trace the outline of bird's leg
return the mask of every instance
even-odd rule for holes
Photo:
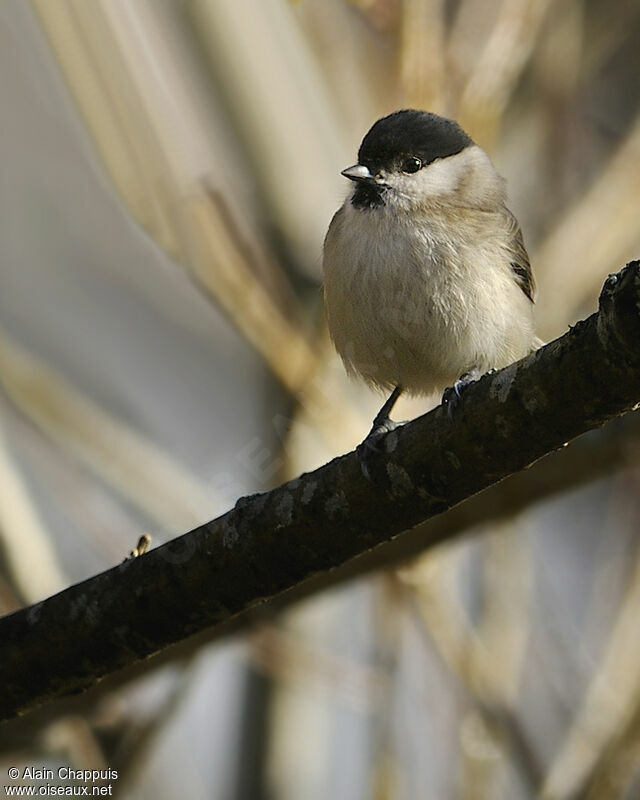
[[[389,416],[402,391],[401,386],[396,386],[377,414],[373,421],[372,428],[367,438],[375,434],[380,435],[390,431],[402,423],[396,423],[391,420]]]
[[[475,368],[465,373],[451,386],[445,389],[442,398],[442,404],[447,406],[449,417],[452,417],[458,405],[462,393],[467,386],[477,380],[481,375],[480,369]]]
[[[363,473],[365,477],[370,478],[370,466],[373,455],[379,451],[378,443],[385,434],[404,424],[404,422],[395,422],[390,419],[389,415],[402,391],[402,387],[396,386],[375,417],[370,431],[357,449]]]

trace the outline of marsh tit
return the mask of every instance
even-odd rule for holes
[[[360,375],[370,385],[393,392],[380,411],[365,442],[371,442],[395,426],[388,415],[401,392],[427,395],[445,391],[445,401],[454,404],[465,385],[490,369],[503,367],[537,348],[533,317],[534,281],[519,225],[505,204],[505,183],[484,151],[454,121],[420,110],[402,110],[378,120],[364,137],[358,153],[358,162],[341,173],[354,183],[349,195],[332,219],[324,244],[324,294],[330,334],[348,372]]]

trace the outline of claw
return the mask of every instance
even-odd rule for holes
[[[477,377],[470,373],[466,373],[455,381],[454,385],[445,389],[442,398],[442,404],[447,406],[448,418],[452,418],[459,403],[461,395],[465,388],[477,380]]]
[[[377,416],[374,424],[364,440],[356,449],[362,472],[365,478],[372,481],[371,469],[375,459],[381,452],[380,442],[386,434],[405,424],[404,421],[396,422],[388,418],[380,420]]]

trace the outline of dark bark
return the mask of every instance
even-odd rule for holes
[[[527,358],[471,385],[464,393],[452,420],[442,406],[386,436],[371,482],[363,477],[356,454],[351,452],[270,492],[240,499],[232,511],[140,557],[124,563],[0,621],[0,679],[4,690],[0,702],[0,718],[8,718],[54,698],[84,690],[103,676],[146,657],[194,633],[213,626],[225,628],[236,615],[374,547],[389,542],[394,536],[419,524],[530,464],[573,438],[633,408],[640,398],[640,262],[634,262],[607,280],[600,297],[600,311]],[[424,548],[452,534],[445,525],[422,532]]]
[[[55,719],[68,714],[86,713],[106,695],[137,679],[151,669],[189,657],[197,650],[223,634],[230,635],[236,630],[271,619],[285,606],[361,575],[400,564],[420,553],[429,541],[438,541],[458,536],[475,525],[485,525],[518,515],[530,504],[585,484],[637,463],[640,459],[640,414],[627,414],[601,428],[579,437],[570,446],[543,457],[529,469],[514,474],[444,513],[414,528],[410,535],[401,535],[382,546],[368,551],[332,570],[319,573],[299,584],[295,588],[253,608],[252,612],[239,615],[224,626],[215,626],[166,649],[152,658],[137,662],[108,676],[89,691],[41,706],[35,711],[0,727],[0,752],[15,750],[32,742],[34,734]]]

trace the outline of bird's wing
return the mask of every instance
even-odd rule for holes
[[[534,302],[536,288],[534,279],[527,252],[524,245],[522,233],[519,225],[513,214],[505,207],[504,210],[505,219],[508,230],[509,246],[510,253],[512,257],[511,265],[514,277],[517,283],[531,302]]]

